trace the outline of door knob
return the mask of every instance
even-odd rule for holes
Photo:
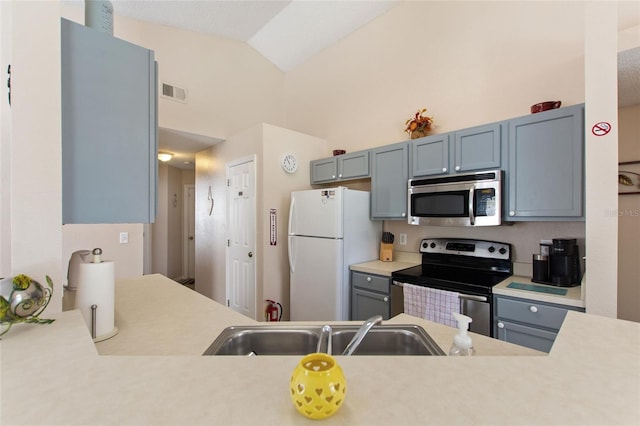
[[[252,258],[253,257],[253,253],[251,252],[249,252],[248,255],[249,258]]]
[[[189,240],[194,240],[194,238],[195,237],[191,236],[190,235]]]

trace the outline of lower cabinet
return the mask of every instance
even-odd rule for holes
[[[494,336],[501,340],[549,353],[568,310],[574,310],[584,312],[584,309],[575,307],[504,296],[494,295]]]
[[[376,315],[381,315],[385,320],[390,318],[391,308],[391,296],[390,294],[391,278],[382,276],[351,271],[351,320],[365,320]]]

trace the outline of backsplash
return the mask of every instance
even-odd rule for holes
[[[512,225],[507,225],[491,227],[445,227],[423,226],[412,226],[403,221],[384,221],[384,231],[392,232],[395,236],[394,249],[399,251],[418,252],[420,241],[424,238],[443,237],[480,239],[499,242],[510,243],[513,249],[512,256],[513,262],[532,264],[532,254],[539,253],[540,240],[558,238],[576,238],[579,248],[581,257],[585,255],[585,222],[519,222]],[[407,234],[407,246],[399,246],[399,234]]]

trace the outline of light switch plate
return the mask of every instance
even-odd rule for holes
[[[119,236],[119,240],[120,244],[128,244],[129,240],[129,237],[128,232],[120,232]]]
[[[407,234],[400,234],[399,237],[399,244],[402,245],[406,245],[407,243]]]

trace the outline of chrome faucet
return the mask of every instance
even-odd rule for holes
[[[328,325],[324,325],[321,330],[321,334],[319,338],[317,346],[316,353],[325,353],[332,356],[332,341],[331,343],[332,328]]]
[[[383,319],[381,315],[376,315],[376,316],[369,318],[360,328],[346,347],[342,355],[347,356],[352,355],[357,349],[365,337],[371,329],[376,325],[381,323]]]

